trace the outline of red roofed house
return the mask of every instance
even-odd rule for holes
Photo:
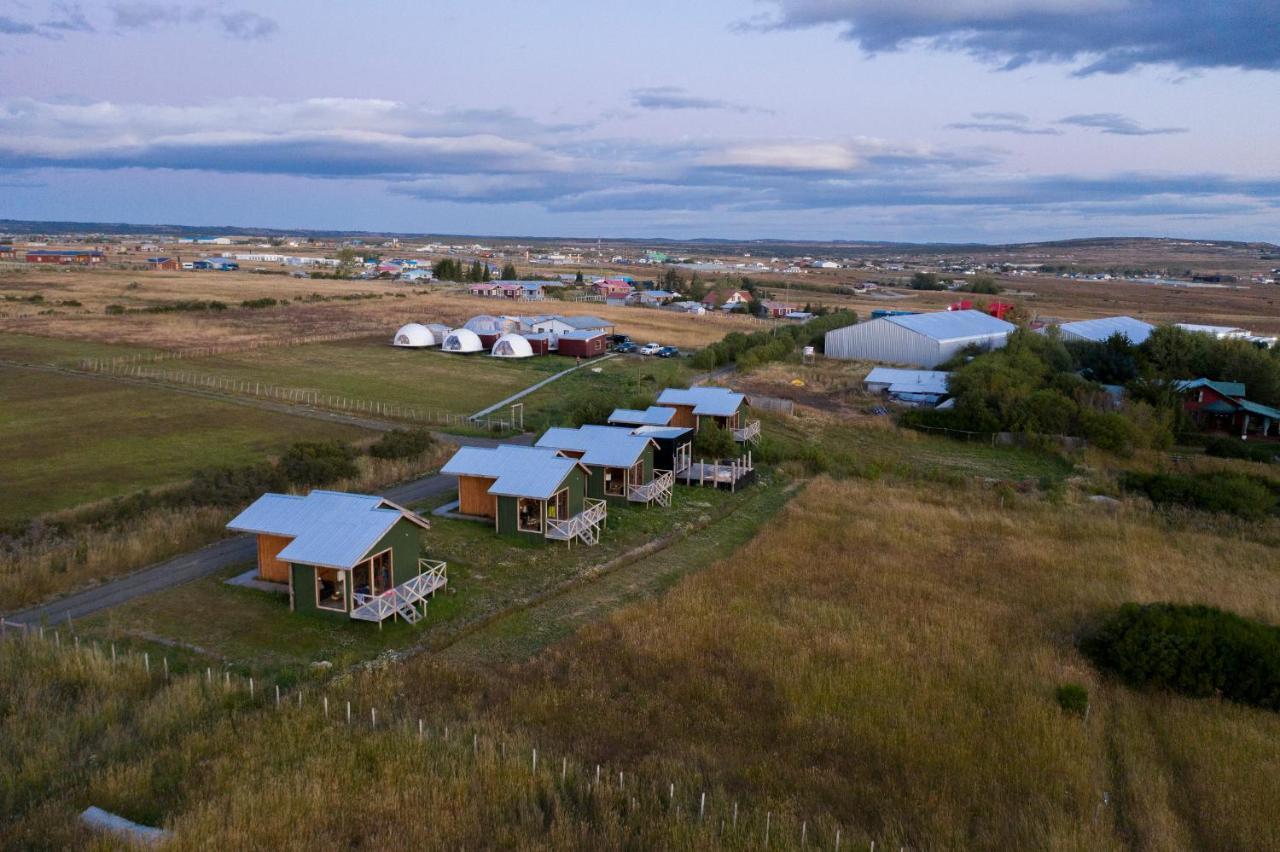
[[[630,283],[624,280],[618,279],[603,279],[592,284],[597,294],[606,298],[613,298],[622,299],[627,297],[632,291],[632,287]]]
[[[476,296],[490,297],[501,295],[496,285],[488,283],[476,283],[469,286],[468,290],[471,295]]]

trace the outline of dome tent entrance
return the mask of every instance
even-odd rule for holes
[[[464,328],[452,330],[445,338],[442,345],[442,351],[453,353],[471,353],[483,351],[483,346],[479,337],[476,333]]]
[[[492,347],[491,356],[501,358],[521,358],[532,357],[534,353],[531,344],[523,337],[512,332],[499,337]]]
[[[395,335],[392,342],[393,346],[404,348],[423,348],[437,345],[440,341],[428,327],[418,323],[408,323],[400,328]]]

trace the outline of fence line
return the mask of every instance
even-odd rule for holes
[[[364,730],[424,743],[431,740],[476,765],[504,763],[524,773],[524,780],[560,791],[569,802],[590,801],[593,810],[603,804],[615,808],[624,819],[646,811],[704,829],[714,837],[755,848],[807,848],[810,842],[815,849],[868,849],[850,841],[839,824],[826,819],[810,820],[797,814],[747,807],[722,791],[708,791],[707,784],[678,783],[572,758],[567,753],[551,757],[516,736],[509,740],[477,727],[461,728],[443,723],[427,724],[424,718],[380,711],[374,704],[364,706],[345,692],[333,697],[327,692],[302,686],[293,691],[224,669],[216,673],[212,666],[180,673],[171,671],[168,657],[162,655],[157,666],[149,653],[118,649],[112,641],[107,652],[99,640],[82,641],[70,621],[61,625],[30,625],[0,620],[0,640],[23,640],[40,644],[61,654],[89,655],[114,667],[131,667],[135,676],[141,674],[150,685],[161,687],[179,681],[200,685],[207,698],[238,696],[234,705],[224,708],[230,713],[245,710],[309,713],[333,727]],[[872,840],[869,852],[885,846]]]
[[[794,408],[795,404],[793,400],[766,396],[748,395],[747,400],[750,407],[756,410],[780,413],[786,415],[794,415]]]
[[[425,425],[483,429],[500,432],[514,431],[511,419],[489,416],[475,420],[465,414],[438,409],[329,393],[310,389],[289,387],[256,380],[229,378],[192,371],[154,368],[113,359],[83,359],[79,364],[80,370],[138,380],[198,388],[229,394],[257,398],[362,416],[383,418]]]
[[[942,435],[960,440],[988,443],[992,446],[1013,446],[1024,447],[1034,445],[1038,442],[1047,442],[1069,450],[1082,449],[1089,446],[1087,439],[1076,436],[1010,432],[980,432],[910,423],[907,428],[917,431]]]

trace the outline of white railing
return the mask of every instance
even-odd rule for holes
[[[749,442],[756,443],[759,441],[761,432],[761,422],[758,420],[748,422],[744,427],[733,429],[733,437],[736,442]]]
[[[655,470],[653,481],[637,486],[631,486],[628,491],[628,499],[633,502],[642,502],[647,504],[655,501],[664,506],[670,506],[672,493],[674,485],[674,472],[667,470]]]
[[[598,542],[600,526],[607,520],[607,503],[603,500],[584,497],[584,510],[578,514],[562,520],[548,520],[545,537],[550,539],[571,542],[576,538],[587,544],[592,545]]]
[[[414,624],[422,617],[415,608],[415,604],[425,601],[437,591],[447,585],[447,564],[442,561],[418,559],[419,574],[399,585],[377,595],[357,592],[352,594],[355,605],[350,614],[351,619],[380,622],[397,614]]]

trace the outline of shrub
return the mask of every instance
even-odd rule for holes
[[[396,429],[382,435],[369,449],[369,454],[375,458],[384,459],[399,459],[419,456],[434,445],[435,437],[430,431],[422,429],[414,430],[404,430]]]
[[[268,297],[264,297],[250,300],[245,300],[241,302],[241,307],[255,309],[265,308],[277,306],[279,303],[276,299]]]
[[[247,505],[267,491],[283,491],[289,484],[280,467],[264,462],[259,464],[236,466],[222,466],[200,470],[195,473],[191,483],[178,494],[174,495],[176,499],[198,505],[236,506]]]
[[[125,313],[125,307],[121,304],[108,304],[105,308],[105,313],[108,315],[120,315]]]
[[[1161,603],[1142,605],[1132,603],[1123,606],[1081,643],[1081,650],[1096,666],[1111,672],[1131,686],[1169,689],[1193,697],[1221,696],[1233,701],[1272,710],[1280,710],[1280,629],[1208,606]]]
[[[717,358],[717,353],[714,346],[709,346],[700,350],[693,355],[690,362],[695,369],[704,370],[710,370],[719,366]]]
[[[1088,709],[1088,693],[1084,686],[1074,683],[1068,683],[1059,686],[1055,692],[1055,698],[1062,710],[1072,714],[1083,715]]]
[[[354,477],[358,474],[354,451],[349,445],[335,441],[323,442],[299,442],[291,446],[278,462],[278,468],[289,484],[309,487],[322,485],[342,479]]]
[[[609,396],[603,393],[594,393],[577,397],[571,403],[569,413],[570,421],[574,427],[585,425],[606,423],[616,406],[614,400]]]
[[[707,419],[702,424],[695,436],[693,450],[695,457],[716,460],[731,458],[738,456],[736,444],[729,430],[721,427],[713,421]]]
[[[1243,441],[1230,438],[1214,437],[1207,440],[1205,444],[1205,455],[1226,458],[1242,459],[1269,463],[1273,463],[1280,459],[1280,448],[1273,446],[1253,444]]]
[[[1143,492],[1157,505],[1181,505],[1212,512],[1223,512],[1254,519],[1263,517],[1276,507],[1277,496],[1265,481],[1237,473],[1217,472],[1194,474],[1147,474],[1128,472],[1121,477],[1121,483],[1127,490]]]
[[[1136,446],[1141,442],[1134,424],[1130,420],[1115,412],[1087,412],[1083,420],[1083,435],[1095,446],[1101,449],[1125,456],[1131,455]]]

